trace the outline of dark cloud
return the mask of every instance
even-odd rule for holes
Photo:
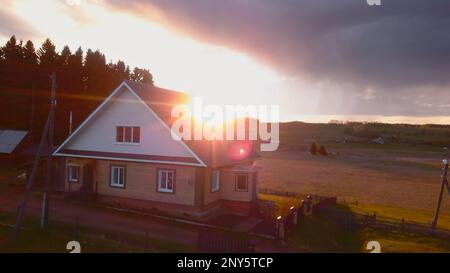
[[[414,91],[424,87],[436,87],[426,89],[429,96],[445,96],[444,101],[450,102],[448,87],[450,82],[450,2],[446,0],[382,0],[382,5],[375,7],[367,5],[365,0],[233,0],[221,1],[199,0],[154,0],[150,1],[136,0],[107,0],[110,5],[121,10],[127,10],[143,17],[163,23],[182,33],[210,43],[224,45],[246,53],[288,75],[312,81],[330,81],[338,83],[350,84],[354,90],[347,91],[362,105],[370,104],[375,109],[382,103],[388,101],[404,104],[397,109],[405,109],[402,113],[415,113],[419,111],[409,109],[422,93]],[[372,89],[370,97],[363,97],[368,88]],[[429,108],[423,107],[423,113],[429,114]],[[449,108],[435,109],[440,113]],[[406,93],[412,97],[404,99]]]
[[[25,22],[20,18],[10,13],[5,10],[0,9],[0,36],[11,37],[9,36],[15,35],[19,38],[23,37],[27,37],[27,40],[38,36],[38,31],[34,29],[31,25]]]

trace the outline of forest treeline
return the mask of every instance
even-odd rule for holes
[[[85,51],[80,47],[74,50],[65,45],[59,53],[51,40],[47,39],[37,49],[32,41],[18,41],[14,35],[0,48],[0,129],[7,128],[31,130],[33,137],[38,138],[44,124],[48,112],[50,91],[51,87],[49,78],[52,73],[56,73],[57,89],[57,108],[55,134],[58,143],[68,135],[68,123],[69,113],[72,112],[74,127],[80,124],[93,109],[116,87],[124,80],[130,80],[149,84],[153,84],[153,77],[149,70],[137,67],[132,69],[123,61],[107,62],[106,56],[98,50],[89,49]]]

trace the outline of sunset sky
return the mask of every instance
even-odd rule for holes
[[[36,48],[49,36],[59,49],[68,44],[74,51],[79,45],[84,49],[99,49],[112,61],[123,60],[132,67],[137,66],[150,69],[157,85],[202,96],[206,102],[218,104],[279,104],[281,120],[300,120],[326,122],[330,119],[345,119],[419,123],[450,123],[450,4],[448,0],[383,0],[380,7],[369,7],[364,0],[292,0],[288,1],[252,0],[209,1],[205,0],[152,0],[1,0],[0,13],[0,41],[2,45],[13,33],[21,40],[34,40]]]

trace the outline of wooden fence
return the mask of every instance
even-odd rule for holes
[[[427,235],[431,235],[436,237],[450,240],[450,230],[438,228],[434,229],[429,225],[408,220],[383,217],[379,217],[375,214],[361,214],[350,211],[346,211],[335,208],[337,201],[337,197],[327,197],[316,195],[309,195],[311,201],[313,214],[323,214],[328,216],[346,229],[355,229],[363,227],[369,227],[388,232],[398,232],[406,234]],[[288,197],[301,198],[305,198],[307,195],[294,192],[269,189],[262,188],[257,191],[263,194],[268,194]],[[292,215],[290,212],[284,219],[287,232],[292,228]],[[302,216],[303,208],[301,204],[297,209],[299,221]]]
[[[388,218],[384,217],[379,217],[375,214],[360,214],[349,211],[345,211],[330,207],[318,206],[313,210],[317,213],[326,215],[342,226],[347,229],[352,229],[364,227],[369,227],[388,232],[398,232],[407,234],[426,235],[432,235],[439,238],[450,239],[450,230],[442,229],[434,229],[429,225],[414,222],[403,219]]]
[[[295,192],[285,191],[271,189],[263,188],[259,188],[258,191],[258,193],[265,194],[281,196],[290,197],[295,197],[293,198],[304,196],[304,193],[303,195],[299,193]]]

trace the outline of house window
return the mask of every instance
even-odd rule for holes
[[[236,183],[235,187],[236,191],[248,191],[248,175],[246,174],[236,174]]]
[[[113,187],[120,188],[124,188],[125,186],[125,166],[116,166],[112,165],[110,171],[110,186]]]
[[[116,142],[118,143],[131,144],[139,144],[140,142],[140,127],[138,126],[116,126]]]
[[[169,193],[174,193],[175,185],[175,171],[173,170],[164,170],[160,169],[159,171],[158,169],[157,190],[158,192]]]
[[[67,173],[68,177],[68,181],[73,183],[77,183],[79,182],[80,170],[80,166],[76,165],[68,165]]]
[[[211,188],[211,192],[216,192],[220,190],[220,171],[218,170],[214,170],[212,173]]]

